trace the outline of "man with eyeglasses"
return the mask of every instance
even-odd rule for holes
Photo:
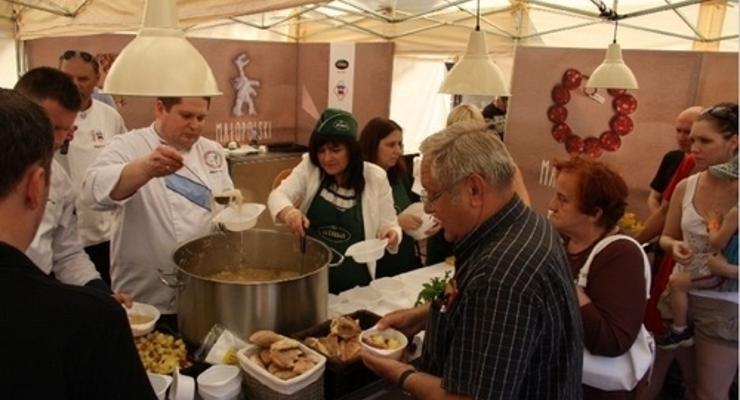
[[[52,167],[53,153],[58,146],[60,134],[53,132],[52,124],[43,108],[13,90],[0,89],[0,167],[3,173],[0,183],[0,315],[2,334],[0,353],[6,366],[0,376],[3,399],[156,399],[135,347],[126,315],[122,307],[105,294],[84,288],[65,285],[50,278],[44,270],[23,253],[36,238],[37,229],[47,217],[44,206],[55,206],[48,202],[48,195],[55,190],[50,185],[56,178]]]
[[[455,274],[442,295],[432,302],[415,308],[396,311],[383,317],[378,324],[379,329],[391,326],[411,336],[426,328],[419,371],[403,362],[382,358],[363,352],[363,362],[379,375],[394,382],[418,399],[540,399],[577,400],[582,398],[582,328],[575,288],[560,237],[545,218],[524,205],[512,188],[516,166],[501,141],[489,132],[484,124],[464,121],[425,139],[420,148],[422,155],[421,180],[425,193],[423,199],[426,211],[433,214],[442,223],[446,239],[455,243]]]
[[[75,195],[70,178],[58,161],[53,160],[51,167],[51,185],[49,197],[43,219],[34,239],[26,253],[42,271],[67,284],[90,287],[110,294],[109,285],[105,283],[84,251],[78,234],[75,210]],[[39,67],[29,71],[20,78],[13,89],[44,108],[54,128],[54,152],[60,150],[66,142],[72,140],[76,128],[74,122],[81,103],[81,99],[74,84],[68,76],[60,71],[49,67]],[[112,294],[118,301],[130,305],[131,299],[124,294]]]
[[[111,276],[113,289],[129,292],[139,301],[151,304],[159,309],[166,323],[176,325],[177,299],[177,290],[162,284],[160,274],[172,274],[178,271],[172,256],[177,245],[213,232],[213,216],[224,208],[212,201],[214,195],[233,189],[222,147],[214,141],[201,136],[210,104],[209,97],[163,97],[157,99],[155,105],[155,120],[150,126],[115,136],[88,170],[83,183],[83,201],[94,209],[115,211],[120,216],[111,240]]]
[[[110,141],[114,135],[125,133],[126,129],[123,119],[114,108],[91,97],[100,77],[99,65],[93,56],[86,51],[68,50],[59,57],[59,69],[70,77],[77,87],[81,100],[81,107],[75,121],[76,131],[74,137],[68,144],[68,150],[58,155],[62,164],[65,165],[72,181],[75,193],[79,193],[85,173],[100,152]],[[103,280],[110,285],[110,240],[113,228],[114,216],[109,211],[95,211],[84,205],[78,194],[76,203],[79,234],[86,251],[95,265]]]

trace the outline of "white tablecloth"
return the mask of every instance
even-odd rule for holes
[[[427,282],[434,277],[443,277],[447,271],[453,271],[453,266],[444,262],[421,268],[393,277],[380,278],[371,282],[369,286],[357,287],[343,292],[338,295],[330,295],[328,305],[328,317],[333,318],[340,315],[348,314],[360,309],[365,309],[382,316],[394,310],[413,307],[418,295],[422,288],[422,284]]]

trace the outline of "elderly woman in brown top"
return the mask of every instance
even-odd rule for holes
[[[646,301],[646,285],[645,268],[642,250],[637,243],[626,238],[619,238],[596,253],[591,263],[585,288],[578,287],[577,291],[584,331],[584,346],[594,355],[616,357],[628,352],[641,329]],[[607,237],[618,233],[617,222],[624,214],[628,192],[626,183],[617,173],[601,162],[579,158],[572,158],[565,161],[558,161],[554,164],[557,170],[556,193],[549,204],[551,224],[562,234],[574,278],[578,277],[580,272],[597,243]],[[634,399],[634,391],[606,391],[583,384],[584,399]]]

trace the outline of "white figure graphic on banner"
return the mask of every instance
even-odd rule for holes
[[[236,93],[234,105],[232,111],[233,115],[238,116],[244,116],[242,109],[245,102],[247,105],[247,113],[252,116],[257,114],[254,102],[254,98],[257,94],[255,88],[260,86],[260,81],[249,79],[244,72],[244,68],[249,64],[250,60],[246,53],[240,53],[234,60],[234,64],[235,64],[240,76],[233,79],[232,84]]]
[[[339,81],[335,87],[334,90],[335,95],[339,101],[342,101],[347,93],[348,89],[347,87],[343,81]]]

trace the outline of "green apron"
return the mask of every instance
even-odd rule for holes
[[[350,245],[364,240],[364,228],[361,203],[359,195],[354,206],[346,210],[342,210],[322,197],[320,189],[311,204],[307,212],[307,217],[311,223],[307,233],[343,255]],[[357,264],[351,257],[346,257],[343,263],[336,267],[329,268],[329,291],[334,294],[350,289],[358,285],[363,286],[368,285],[371,280],[366,264]]]
[[[416,241],[411,237],[404,233],[398,252],[395,254],[385,253],[383,257],[377,263],[376,278],[390,276],[394,276],[418,268],[421,264],[416,249]],[[406,209],[412,202],[408,187],[402,179],[398,179],[396,183],[391,185],[395,209],[397,214]]]

